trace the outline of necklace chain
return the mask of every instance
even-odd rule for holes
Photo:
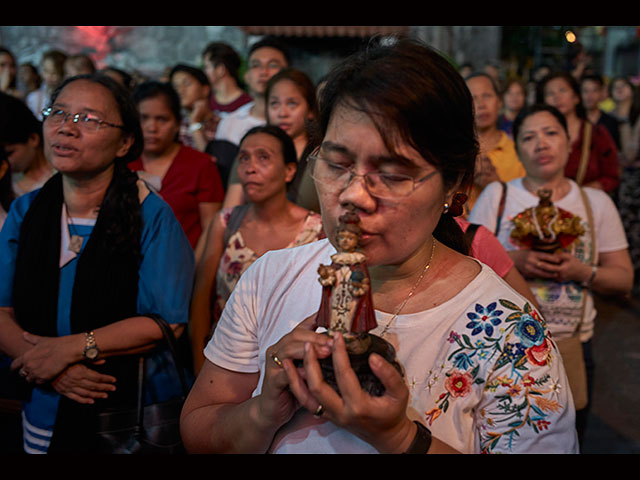
[[[408,301],[413,295],[418,287],[430,266],[434,256],[435,250],[435,240],[432,236],[432,247],[430,257],[427,263],[424,267],[419,278],[407,296],[400,305],[392,317],[382,330],[380,337],[384,336],[394,321],[398,316]]]

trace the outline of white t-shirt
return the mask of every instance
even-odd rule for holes
[[[553,334],[559,338],[573,335],[579,323],[582,310],[583,295],[586,295],[583,320],[580,326],[580,338],[584,342],[592,338],[596,313],[591,292],[576,282],[559,282],[542,279],[528,279],[529,284],[540,305],[541,312]],[[629,248],[622,223],[614,203],[606,193],[597,189],[585,187],[583,189],[589,201],[593,215],[597,253],[613,252]],[[509,237],[513,228],[512,219],[526,209],[538,205],[539,198],[525,188],[520,177],[507,183],[507,194],[504,211],[497,238],[507,251],[514,251],[523,248]],[[592,264],[592,248],[591,233],[586,209],[578,185],[571,180],[571,189],[567,195],[553,204],[580,217],[585,233],[567,249],[583,262],[588,264]],[[494,182],[486,187],[477,200],[469,217],[469,221],[483,225],[493,232],[496,228],[498,207],[503,190],[500,182]]]
[[[463,452],[577,452],[574,406],[562,363],[537,313],[531,310],[526,301],[488,267],[482,264],[482,272],[450,301],[428,311],[398,316],[384,338],[394,346],[405,371],[405,380],[411,393],[406,415],[427,425],[436,437]],[[320,263],[327,264],[335,250],[326,239],[303,246],[269,252],[262,256],[244,273],[229,299],[213,337],[205,349],[205,356],[215,364],[231,371],[247,373],[260,372],[260,380],[253,394],[258,396],[262,387],[266,349],[292,330],[295,326],[319,309],[322,288],[317,279],[317,268]],[[376,453],[372,446],[323,418],[317,419],[302,408],[278,433],[269,450],[276,453]],[[379,333],[392,318],[392,314],[376,311],[379,327],[371,333]],[[520,416],[515,417],[513,409],[520,411]]]
[[[252,101],[240,107],[236,110],[221,118],[216,131],[216,139],[229,141],[238,146],[245,133],[255,126],[265,125],[266,120],[262,118],[258,118],[251,115],[250,111],[255,102]]]

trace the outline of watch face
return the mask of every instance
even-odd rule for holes
[[[90,347],[85,351],[85,355],[88,359],[92,360],[96,358],[98,355],[98,349],[95,347]]]

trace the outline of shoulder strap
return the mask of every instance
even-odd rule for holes
[[[576,177],[576,182],[580,187],[584,179],[589,161],[592,129],[592,125],[589,121],[585,120],[583,135],[583,140],[581,152],[581,159]]]
[[[249,206],[246,204],[245,204],[234,207],[230,215],[225,229],[224,238],[224,245],[226,246],[229,240],[234,233],[238,230],[247,211]]]
[[[502,217],[504,212],[505,204],[506,200],[507,186],[505,182],[501,180],[502,188],[502,192],[498,209],[496,227],[494,233],[496,237],[498,235],[501,224]]]
[[[472,245],[474,237],[480,225],[474,223],[470,223],[467,228],[464,234],[464,241],[468,249],[468,255],[472,256]]]
[[[579,188],[587,215],[587,220],[589,225],[591,238],[591,245],[592,253],[591,255],[592,265],[597,265],[598,259],[598,252],[597,248],[596,241],[595,227],[593,217],[593,213],[590,202],[583,188],[581,187]]]

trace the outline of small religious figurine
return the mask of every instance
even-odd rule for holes
[[[332,265],[320,265],[318,269],[319,281],[323,288],[321,304],[317,315],[316,326],[326,328],[328,336],[340,331],[343,334],[352,365],[359,377],[363,388],[373,395],[381,395],[385,390],[375,376],[370,372],[367,359],[370,353],[375,352],[380,354],[391,362],[401,371],[400,365],[395,362],[395,350],[388,342],[367,332],[377,327],[371,292],[371,283],[365,256],[359,249],[361,234],[358,215],[351,210],[340,217],[336,233],[337,253],[331,256]],[[321,362],[326,381],[330,384],[334,383],[331,358]]]
[[[547,189],[542,189],[537,192],[540,199],[538,205],[525,210],[512,219],[514,227],[511,233],[511,238],[521,245],[541,252],[553,253],[568,246],[584,233],[584,229],[581,224],[581,218],[567,211],[555,206],[551,200],[551,191]]]

